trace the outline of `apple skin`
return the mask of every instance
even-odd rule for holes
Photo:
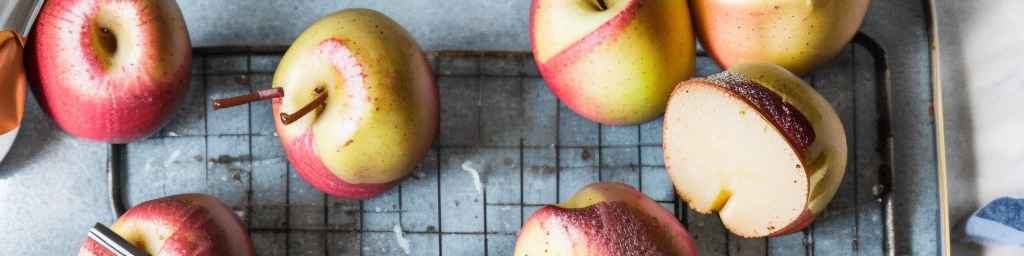
[[[684,1],[629,0],[606,0],[608,9],[600,12],[590,1],[534,0],[531,7],[530,28],[533,53],[540,72],[554,94],[570,108],[587,119],[608,125],[626,125],[643,123],[658,117],[664,112],[666,103],[674,85],[690,77],[694,73],[695,59],[695,46],[688,8]]]
[[[705,78],[685,81],[677,87],[669,104],[680,94],[695,86],[708,86],[719,89],[751,105],[761,116],[772,124],[786,139],[800,160],[800,170],[804,170],[808,179],[805,193],[807,197],[802,211],[792,221],[776,230],[763,234],[751,234],[732,232],[740,236],[749,237],[780,236],[801,230],[811,224],[817,215],[823,211],[838,189],[845,173],[848,154],[845,132],[842,124],[830,103],[797,76],[778,65],[758,63],[737,64],[728,71]],[[691,202],[690,198],[679,189],[679,177],[673,171],[671,136],[671,126],[677,125],[671,117],[673,110],[669,108],[663,128],[665,160],[666,168],[673,180],[679,195],[684,201]],[[695,208],[691,205],[694,210],[706,214],[719,210]],[[756,154],[756,152],[737,152],[737,154]],[[727,229],[734,230],[729,223],[724,223]]]
[[[303,178],[319,190],[339,198],[352,199],[367,199],[385,192],[406,177],[425,156],[433,141],[438,129],[439,117],[438,92],[425,57],[412,37],[397,23],[379,12],[363,9],[349,9],[322,18],[304,31],[285,54],[274,76],[274,86],[284,88],[284,97],[273,100],[273,114],[292,113],[311,102],[316,96],[315,89],[322,88],[328,95],[325,106],[319,111],[315,111],[288,125],[276,118],[276,128],[289,160]]]
[[[624,184],[611,182],[603,182],[589,185],[581,190],[566,202],[560,205],[551,205],[541,208],[530,217],[519,233],[514,254],[518,256],[537,255],[697,255],[692,239],[686,230],[672,214],[637,190]]]
[[[182,194],[148,201],[130,209],[110,227],[113,231],[150,255],[159,256],[188,255],[203,255],[244,256],[255,255],[252,243],[247,231],[233,211],[214,197],[201,194]],[[114,255],[92,239],[87,238],[78,255],[87,256]]]
[[[152,134],[167,122],[187,94],[191,77],[191,45],[184,19],[176,2],[172,0],[148,0],[126,1],[102,0],[63,0],[45,2],[30,35],[26,55],[27,72],[35,95],[42,109],[50,115],[63,130],[76,137],[111,143],[127,143]]]
[[[739,63],[774,63],[782,66],[798,75],[807,74],[815,68],[825,64],[835,57],[852,38],[861,24],[869,5],[870,0],[794,0],[772,1],[748,0],[694,0],[689,2],[693,11],[695,27],[703,47],[722,67],[727,69]]]

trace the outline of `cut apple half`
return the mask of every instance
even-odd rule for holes
[[[746,64],[706,78],[686,81],[677,86],[669,102],[663,127],[665,163],[678,194],[696,211],[703,213],[718,212],[725,227],[733,233],[745,237],[762,237],[786,234],[806,227],[831,199],[843,178],[847,157],[846,137],[841,122],[829,103],[807,84],[781,67],[770,64]]]
[[[520,232],[514,254],[518,256],[537,255],[696,255],[695,247],[688,233],[674,216],[661,206],[635,189],[623,184],[606,182],[589,185],[578,192],[565,203],[558,205],[550,205],[540,209],[530,217]]]

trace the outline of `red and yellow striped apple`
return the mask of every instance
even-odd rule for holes
[[[702,45],[719,64],[726,69],[741,63],[776,63],[799,75],[807,74],[816,67],[825,64],[838,54],[841,50],[852,38],[860,26],[869,4],[869,0],[787,0],[775,1],[753,0],[691,0],[690,4],[693,11],[695,27]]]
[[[59,126],[73,136],[93,140],[116,143],[126,143],[149,135],[166,123],[183,100],[188,90],[191,76],[191,45],[184,19],[176,2],[172,0],[142,0],[128,1],[106,0],[57,0],[44,3],[30,36],[26,56],[29,78],[39,104],[56,122]]]
[[[810,86],[783,68],[772,64],[740,64],[727,71],[702,79],[693,79],[682,83],[675,89],[666,112],[663,129],[663,147],[666,167],[678,193],[693,210],[703,213],[718,212],[725,227],[733,233],[745,237],[760,237],[781,235],[803,229],[824,209],[837,190],[844,175],[848,155],[844,129],[836,113],[828,102]]]
[[[233,211],[214,197],[201,194],[184,194],[147,201],[130,209],[109,228],[138,248],[153,256],[202,255],[215,256],[254,256],[253,246],[247,231]],[[112,256],[115,255],[91,239],[87,238],[78,254],[84,256]]]
[[[662,114],[673,86],[693,75],[695,62],[695,49],[689,12],[684,1],[636,0],[534,0],[531,7],[530,30],[534,57],[540,71],[551,90],[570,108],[585,118],[605,124],[618,125],[637,124],[656,118]]]
[[[562,204],[545,206],[531,216],[520,231],[514,252],[515,256],[540,255],[670,255],[693,256],[697,255],[692,239],[676,218],[664,208],[635,189],[621,183],[605,182],[590,185],[582,189],[566,202]]]
[[[273,85],[283,90],[283,96],[272,101],[274,116],[285,114],[292,123],[285,125],[284,120],[275,118],[277,131],[290,161],[301,176],[319,190],[337,197],[352,199],[366,199],[383,193],[409,174],[418,162],[424,158],[437,132],[439,119],[438,92],[425,57],[412,37],[397,23],[379,12],[362,9],[353,9],[335,13],[319,19],[302,33],[285,54],[274,76]],[[306,116],[286,114],[300,112],[304,107],[311,111]]]

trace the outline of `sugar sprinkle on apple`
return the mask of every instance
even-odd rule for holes
[[[772,64],[742,64],[708,78],[686,80],[675,89],[667,110],[663,130],[663,143],[666,168],[679,195],[697,212],[706,213],[717,212],[728,230],[742,237],[759,237],[783,235],[807,227],[825,207],[837,190],[845,172],[848,150],[843,126],[831,105],[811,87],[782,67]]]
[[[674,216],[661,206],[635,189],[625,184],[610,182],[594,183],[584,188],[563,204],[546,206],[538,210],[528,219],[519,233],[514,252],[516,256],[541,255],[672,255],[697,256],[692,239],[686,230]]]

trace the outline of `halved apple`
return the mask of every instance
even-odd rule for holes
[[[637,190],[624,184],[606,182],[589,185],[578,192],[566,202],[560,205],[550,205],[540,209],[532,215],[521,230],[516,245],[514,255],[520,256],[533,255],[697,255],[692,239],[680,223],[673,215]]]
[[[805,228],[822,211],[835,193],[843,177],[847,159],[847,146],[843,126],[831,105],[816,91],[793,74],[774,64],[743,64],[703,79],[694,79],[681,83],[674,91],[669,103],[664,123],[663,140],[666,167],[678,193],[694,210],[703,213],[718,212],[726,228],[742,237],[758,237],[782,235]]]

